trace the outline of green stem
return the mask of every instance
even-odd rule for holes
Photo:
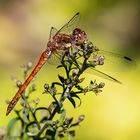
[[[41,129],[39,128],[41,128],[39,123],[36,117],[29,104],[25,97],[22,96],[22,97],[24,100],[30,111],[37,125],[39,130]]]
[[[59,103],[55,108],[50,116],[48,120],[52,120],[53,119],[55,115],[62,106],[62,105],[65,100],[69,95],[68,95],[71,91],[75,84],[75,83],[72,82],[70,83],[67,85],[66,84],[66,88],[63,88],[63,92],[59,100]],[[75,64],[79,70],[78,74],[76,75],[74,80],[77,81],[80,76],[84,71],[87,67],[86,65],[88,58],[84,58],[84,60],[81,67],[79,66],[76,60],[76,58],[72,57],[71,56],[72,61],[76,63]],[[69,63],[69,67],[68,69],[65,63],[64,64],[65,60],[64,57],[65,57],[65,53],[64,56],[62,58],[61,64],[62,64],[65,69],[67,77],[68,78],[66,79],[71,81],[70,76],[70,72],[72,65],[72,63]],[[48,125],[47,121],[45,124],[37,135],[35,139],[36,140],[38,140],[39,139],[41,135],[45,130],[48,126]],[[80,91],[81,92],[77,92],[77,94],[82,92]]]

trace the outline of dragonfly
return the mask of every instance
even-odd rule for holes
[[[51,27],[49,39],[46,49],[43,51],[36,65],[29,76],[27,78],[25,81],[21,86],[9,104],[6,113],[7,116],[13,109],[29,84],[42,67],[53,55],[59,55],[61,56],[65,50],[65,46],[67,45],[68,46],[73,47],[74,44],[76,44],[76,42],[83,42],[87,40],[87,35],[84,31],[77,27],[80,17],[80,13],[78,12],[65,24],[58,30],[55,27]],[[132,59],[128,57],[105,51],[98,50],[98,53],[105,54],[106,54],[109,56],[114,56],[112,57],[118,58],[125,61],[132,61]],[[98,70],[99,69],[92,68],[95,74],[102,77],[115,82],[120,83],[121,83],[120,81],[114,78],[109,75]]]

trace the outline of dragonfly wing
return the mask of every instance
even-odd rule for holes
[[[55,27],[51,27],[50,33],[49,40],[55,36],[55,35],[58,31]]]
[[[98,53],[99,54],[103,54],[107,56],[114,57],[115,58],[122,59],[122,61],[130,62],[130,64],[133,60],[129,57],[119,54],[107,51],[103,50],[99,50]]]
[[[96,66],[99,67],[103,70],[109,70],[109,72],[112,68],[113,71],[116,70],[114,71],[127,70],[125,69],[129,70],[135,68],[135,66],[136,66],[134,61],[130,58],[126,56],[119,54],[107,51],[102,50],[98,50],[100,51],[97,51],[97,55],[100,56],[105,56],[104,65],[100,67],[101,66]]]
[[[52,53],[52,55],[48,60],[47,62],[52,65],[59,65],[61,62],[62,56],[63,56],[65,52],[62,50],[57,50],[56,52]]]
[[[116,82],[120,84],[122,83],[118,80],[109,75],[98,70],[92,67],[91,70],[92,68],[92,74],[93,74],[106,79],[111,81]]]
[[[120,85],[121,83],[121,82],[113,77],[103,72],[98,70],[94,67],[89,67],[91,68],[86,70],[87,73],[95,75],[108,80],[119,83]],[[82,64],[80,63],[82,62],[78,61],[79,64]],[[97,67],[97,66],[96,65],[96,67]]]
[[[61,61],[61,58],[62,56],[56,53],[54,53],[48,60],[47,62],[52,65],[59,65]]]
[[[72,32],[77,26],[80,18],[80,13],[79,12],[75,14],[69,21],[69,22],[66,23],[55,35],[59,33],[59,32],[68,33]]]

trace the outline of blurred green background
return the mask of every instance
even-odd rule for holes
[[[69,117],[73,116],[77,117],[81,114],[85,114],[85,120],[80,127],[75,128],[77,131],[75,140],[80,140],[84,139],[93,140],[140,140],[140,72],[140,68],[139,64],[140,60],[140,8],[138,0],[119,0],[115,1],[111,0],[73,0],[69,1],[61,0],[21,0],[23,1],[15,0],[0,0],[0,95],[0,127],[6,126],[9,120],[15,115],[13,112],[7,117],[5,115],[7,106],[5,102],[6,99],[11,99],[17,90],[15,87],[14,82],[10,80],[11,75],[17,76],[17,78],[22,79],[22,72],[20,66],[30,61],[35,65],[41,53],[45,48],[48,40],[50,27],[53,26],[59,29],[65,23],[77,12],[81,12],[81,18],[79,27],[86,31],[90,40],[100,48],[106,50],[127,55],[133,58],[137,64],[136,68],[131,69],[131,66],[125,68],[121,65],[116,66],[121,70],[114,70],[114,66],[110,64],[107,73],[113,76],[124,83],[121,85],[111,82],[93,75],[88,74],[82,75],[86,77],[86,82],[96,79],[99,82],[104,81],[106,85],[101,94],[98,97],[91,93],[86,95],[81,96],[82,100],[82,104],[80,108],[75,109],[68,103],[66,103],[67,110],[67,114]],[[57,78],[57,74],[62,71],[56,70],[55,66],[49,65],[45,65],[42,70],[38,74],[36,79],[37,85],[37,89],[35,97],[41,97],[41,104],[46,105],[48,104],[50,97],[45,96],[45,98],[40,94],[43,90],[43,83],[55,81]]]

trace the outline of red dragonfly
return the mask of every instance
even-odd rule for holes
[[[37,64],[23,84],[21,86],[13,98],[8,106],[6,114],[7,115],[10,113],[20,98],[23,92],[24,92],[28,85],[34,77],[42,67],[48,60],[48,59],[52,57],[53,54],[60,54],[65,51],[65,46],[69,44],[70,44],[71,48],[77,41],[82,42],[87,41],[87,36],[85,32],[79,28],[76,28],[78,22],[81,14],[77,13],[70,19],[70,21],[63,26],[60,30],[55,29],[57,28],[52,27],[50,31],[50,36],[49,40],[47,44],[47,48],[43,51]],[[120,81],[94,68],[93,69],[95,74],[97,75],[113,81],[120,83]],[[132,61],[131,59],[125,56],[122,56],[114,53],[98,50],[99,53],[106,54],[110,56],[116,57],[120,59],[123,59],[127,61]],[[72,34],[69,33],[72,31]]]

